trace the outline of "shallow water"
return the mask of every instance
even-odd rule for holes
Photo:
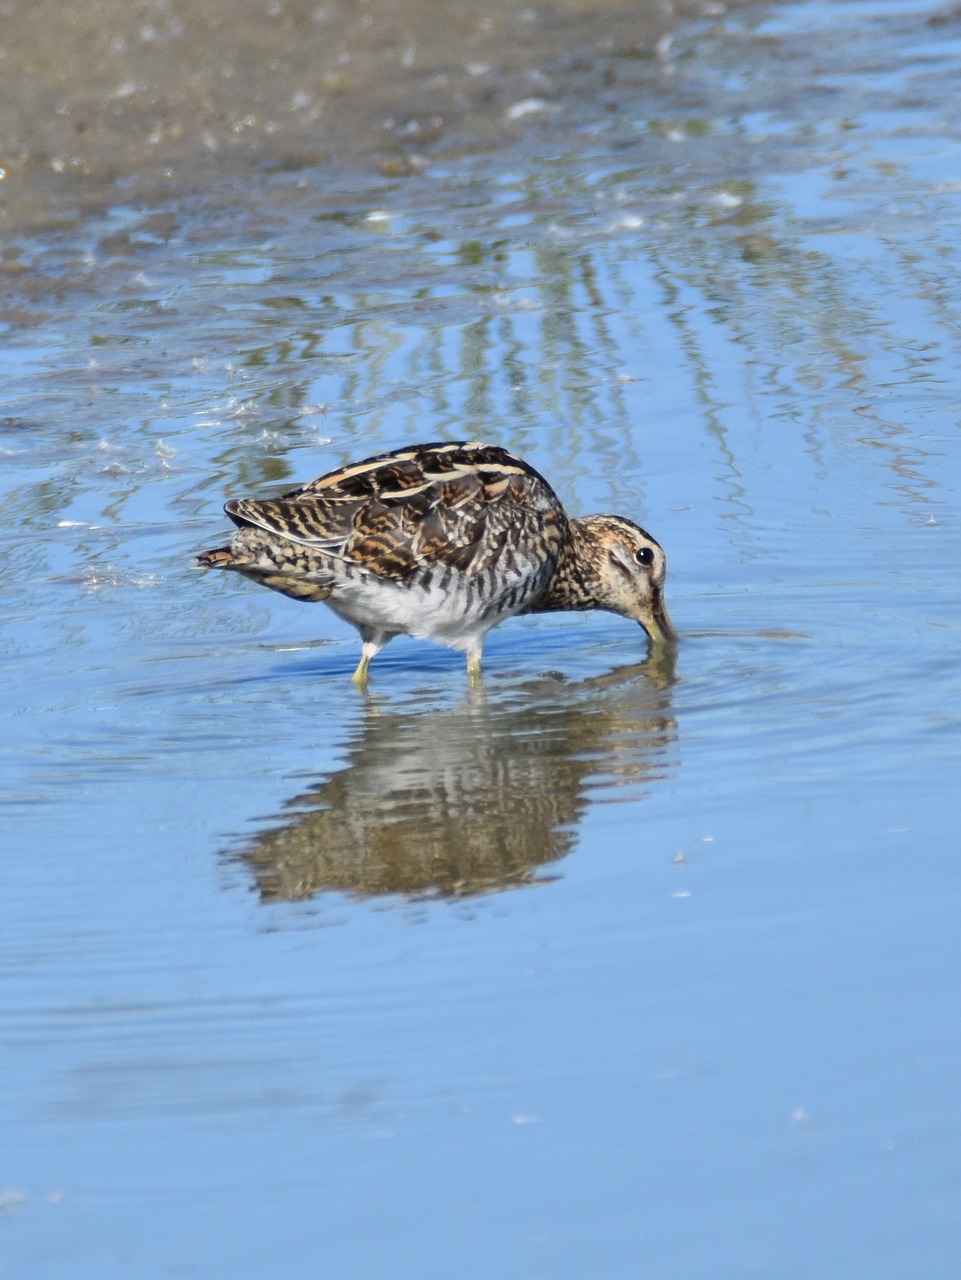
[[[463,115],[412,151],[377,151],[374,106],[357,126],[362,162],[269,164],[270,133],[250,170],[219,155],[168,192],[140,166],[59,189],[35,157],[9,172],[19,210],[2,273],[2,821],[4,856],[0,1275],[483,1277],[954,1277],[959,1184],[959,802],[961,142],[951,98],[961,67],[961,23],[953,10],[869,0],[740,11],[681,24],[639,57],[614,10],[588,47],[553,37],[545,67],[500,69],[490,117]],[[225,497],[279,491],[342,461],[413,440],[482,437],[513,447],[546,473],[572,511],[619,510],[649,527],[669,553],[668,604],[682,637],[675,660],[647,657],[638,628],[605,616],[514,620],[489,637],[483,688],[469,691],[458,654],[399,639],[376,659],[368,699],[350,686],[357,638],[328,612],[190,568],[191,555],[223,538]]]

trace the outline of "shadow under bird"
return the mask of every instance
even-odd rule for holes
[[[363,653],[352,680],[363,688],[372,657],[399,633],[433,640],[464,652],[470,680],[477,681],[486,632],[507,618],[522,613],[602,609],[640,623],[654,645],[674,641],[674,632],[664,603],[665,557],[661,546],[638,525],[621,516],[595,515],[569,519],[552,487],[533,467],[498,446],[465,442],[416,444],[336,469],[277,499],[240,498],[226,502],[225,511],[238,528],[230,544],[197,556],[198,567],[230,569],[296,600],[324,602],[360,632]]]

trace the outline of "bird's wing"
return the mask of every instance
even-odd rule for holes
[[[252,525],[333,558],[360,563],[379,578],[402,580],[430,565],[442,565],[464,573],[478,573],[505,555],[511,560],[512,570],[524,576],[527,564],[537,568],[554,559],[566,531],[566,517],[550,486],[529,466],[498,447],[473,444],[435,444],[396,451],[333,471],[281,498],[265,501],[242,499],[228,503],[225,510],[238,525]]]

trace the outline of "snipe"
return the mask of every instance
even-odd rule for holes
[[[488,630],[514,614],[567,610],[604,609],[639,623],[655,645],[675,638],[664,602],[665,556],[659,544],[638,525],[622,517],[603,514],[569,519],[552,488],[534,468],[498,446],[465,442],[415,445],[339,468],[277,499],[231,499],[224,510],[239,528],[229,546],[204,552],[195,562],[201,567],[231,569],[299,601],[323,601],[360,631],[363,653],[352,680],[363,687],[372,657],[396,634],[433,639],[466,653],[469,678],[478,679],[483,642]]]

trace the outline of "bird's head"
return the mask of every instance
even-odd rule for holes
[[[660,545],[643,529],[623,517],[599,515],[581,518],[573,522],[579,557],[590,564],[590,586],[593,597],[592,607],[604,609],[639,623],[654,643],[672,642],[677,638],[664,603],[664,585],[666,573],[666,558]]]

